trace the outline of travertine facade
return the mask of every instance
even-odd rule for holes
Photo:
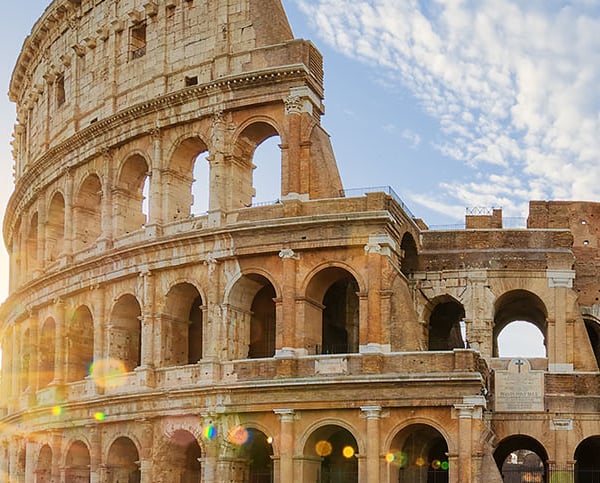
[[[524,449],[543,460],[545,481],[561,470],[586,482],[583,470],[594,468],[600,437],[598,232],[600,205],[591,203],[532,202],[528,229],[502,229],[502,212],[467,217],[466,230],[432,230],[413,217],[391,190],[351,195],[343,190],[328,136],[321,126],[323,87],[322,57],[312,43],[294,38],[279,0],[54,0],[26,40],[12,78],[9,94],[18,107],[14,146],[16,186],[5,217],[4,236],[10,252],[10,295],[1,310],[0,482],[297,482],[500,482],[504,460]],[[273,135],[281,138],[281,197],[275,204],[253,205],[253,158],[256,147]],[[533,322],[545,335],[548,358],[513,361],[497,358],[497,335],[515,319]],[[205,152],[209,166],[209,210],[202,216],[191,214],[193,169]],[[511,389],[527,376],[531,387]]]

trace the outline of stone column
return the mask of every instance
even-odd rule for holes
[[[471,397],[465,397],[463,403],[454,405],[455,411],[458,418],[458,432],[457,471],[451,471],[451,474],[459,478],[455,481],[451,479],[451,483],[469,483],[473,482],[473,456],[474,450],[473,443],[473,419],[482,420],[482,410],[485,406],[485,399],[480,396],[473,396]],[[450,464],[451,470],[454,465]]]
[[[29,366],[29,386],[31,393],[35,395],[38,388],[38,376],[39,372],[37,369],[39,366],[39,353],[38,334],[39,322],[37,314],[31,314],[29,320],[30,339],[28,342],[30,346],[29,357],[30,357]]]
[[[573,372],[573,330],[569,331],[569,326],[566,316],[567,291],[572,289],[575,272],[570,270],[548,270],[547,273],[549,288],[554,288],[554,305],[553,309],[554,317],[554,321],[548,320],[548,356],[549,362],[548,367],[550,372]]]
[[[212,151],[207,159],[210,167],[209,178],[209,226],[219,226],[221,223],[222,212],[227,210],[227,169],[225,161],[225,153],[226,145],[225,141],[227,124],[223,112],[219,111],[213,115],[212,130]]]
[[[282,249],[279,254],[282,261],[282,276],[283,278],[281,303],[276,317],[277,323],[276,329],[277,333],[276,348],[276,356],[292,356],[301,346],[296,338],[296,327],[295,323],[296,309],[296,276],[299,257],[292,249]]]
[[[105,290],[101,285],[96,285],[91,287],[94,312],[93,320],[94,344],[93,357],[94,361],[99,361],[109,356],[106,352],[105,327],[108,323],[109,314],[106,313]]]
[[[155,276],[149,271],[139,273],[143,281],[143,293],[141,329],[141,338],[142,342],[141,351],[141,366],[144,368],[149,368],[154,366],[155,351],[154,342],[154,328],[155,290]]]
[[[281,183],[281,194],[284,199],[291,194],[303,194],[309,192],[309,174],[303,170],[301,146],[301,133],[302,123],[303,101],[301,97],[291,94],[285,101],[285,129],[287,136],[287,143],[282,150]]]
[[[152,467],[153,461],[152,461],[154,442],[154,425],[152,420],[143,419],[136,421],[142,428],[141,440],[143,443],[140,455],[140,470],[141,482],[153,482],[152,471]]]
[[[366,448],[367,483],[380,483],[380,421],[382,408],[379,406],[362,406],[360,409],[367,421],[366,438],[367,445]]]
[[[32,441],[27,441],[26,446],[25,476],[25,483],[35,483],[36,479],[36,474],[35,476],[37,445]]]
[[[11,352],[12,358],[11,363],[11,390],[10,392],[12,404],[12,408],[14,409],[18,408],[19,386],[20,357],[17,354],[20,339],[19,335],[19,331],[21,328],[21,324],[15,325],[12,328],[12,343]]]
[[[98,246],[104,250],[110,248],[112,245],[112,240],[114,235],[112,211],[112,185],[113,181],[112,176],[112,152],[108,149],[104,152],[103,161],[102,191],[101,204],[101,234],[98,240]]]
[[[163,220],[164,220],[162,193],[163,193],[162,182],[162,137],[160,129],[157,127],[150,132],[152,140],[153,152],[150,169],[150,187],[149,211],[148,218],[146,222],[146,231],[151,236],[156,236],[161,234]]]
[[[54,379],[51,384],[60,385],[64,382],[65,348],[65,340],[66,335],[65,326],[65,309],[64,302],[58,298],[55,302],[55,362]]]
[[[8,480],[12,483],[19,483],[23,481],[23,476],[20,471],[19,464],[19,453],[21,441],[20,438],[14,437],[10,440],[9,453],[9,475]]]
[[[74,231],[73,208],[74,201],[73,188],[73,176],[69,168],[64,169],[64,175],[66,179],[65,185],[64,208],[64,236],[63,247],[59,252],[59,256],[70,256],[73,252],[73,239],[75,235]]]
[[[95,426],[93,426],[88,428],[90,440],[90,483],[100,483],[101,481],[102,449],[101,443],[101,431]]]
[[[2,441],[0,444],[0,483],[10,483],[9,478],[8,472],[9,468],[9,453],[8,451],[9,447],[7,441]]]
[[[294,478],[293,467],[294,441],[294,427],[295,413],[293,409],[275,409],[274,413],[280,417],[281,426],[280,431],[280,439],[279,443],[280,461],[279,467],[280,473],[278,481],[283,482],[292,483]]]

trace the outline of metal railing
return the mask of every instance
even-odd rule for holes
[[[414,219],[416,217],[409,208],[391,186],[377,186],[375,187],[370,187],[356,188],[344,189],[340,190],[340,196],[345,197],[357,197],[364,196],[368,193],[373,193],[382,192],[391,196],[400,205],[407,215]]]

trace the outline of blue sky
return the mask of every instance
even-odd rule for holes
[[[595,0],[282,0],[296,36],[312,40],[324,54],[326,78],[326,114],[322,122],[331,135],[342,178],[346,188],[391,185],[418,216],[431,225],[461,223],[467,206],[502,207],[506,216],[526,216],[529,199],[557,199],[600,200],[600,10],[600,3]],[[10,74],[23,40],[49,1],[31,0],[5,9],[0,21],[2,93],[7,91]],[[4,95],[0,95],[0,206],[4,206],[11,190],[12,162],[9,145],[15,112]]]

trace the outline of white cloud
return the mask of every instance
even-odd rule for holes
[[[411,91],[427,113],[439,121],[441,131],[435,146],[444,155],[461,161],[483,175],[474,180],[449,182],[440,185],[446,194],[468,206],[480,203],[498,205],[511,209],[522,209],[528,199],[600,199],[600,68],[600,15],[597,2],[590,0],[563,2],[500,0],[437,0],[426,2],[411,0],[297,0],[302,10],[315,21],[320,35],[336,49],[359,60],[379,67]],[[502,173],[501,179],[493,178],[488,172]]]

